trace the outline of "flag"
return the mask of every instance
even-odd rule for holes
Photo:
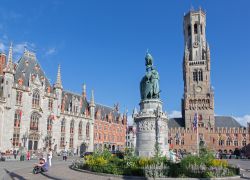
[[[193,123],[193,128],[196,129],[197,127],[197,123],[198,115],[199,114],[195,113]]]

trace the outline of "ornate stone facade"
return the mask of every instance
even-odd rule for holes
[[[73,93],[63,89],[61,77],[61,72],[60,65],[58,68],[57,79],[54,85],[51,84],[45,75],[37,60],[35,53],[25,50],[24,53],[17,63],[12,62],[12,44],[9,51],[7,64],[5,61],[5,55],[0,54],[0,77],[1,81],[0,98],[0,151],[13,150],[22,147],[32,151],[42,150],[49,147],[58,153],[65,148],[79,154],[85,151],[94,151],[94,127],[96,115],[99,110],[107,107],[95,103],[93,90],[89,102],[86,96],[86,85],[83,86],[82,94]],[[125,131],[121,136],[125,137]],[[116,121],[121,122],[121,118]]]

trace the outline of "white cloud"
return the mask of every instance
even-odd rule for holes
[[[173,110],[175,111],[171,111],[168,115],[169,118],[175,118],[173,117],[177,118],[178,117],[182,117],[182,113],[179,111]]]
[[[46,55],[51,55],[55,53],[56,53],[56,48],[49,48],[46,53]]]
[[[13,49],[14,53],[21,54],[24,52],[24,48],[28,46],[28,43],[26,42],[21,42],[23,43],[15,44],[13,45]]]
[[[241,117],[234,117],[238,122],[244,126],[246,126],[248,121],[250,124],[250,115],[245,115]]]

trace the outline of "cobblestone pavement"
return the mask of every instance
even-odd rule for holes
[[[245,175],[243,177],[243,179],[250,179],[250,159],[230,159],[228,160],[229,164],[232,164],[240,167],[241,169],[241,174]]]
[[[72,159],[69,159],[69,161],[65,162],[60,159],[59,159],[54,158],[52,162],[52,166],[49,171],[43,174],[39,174],[35,175],[32,172],[32,166],[36,161],[22,162],[18,161],[14,162],[15,161],[9,162],[0,162],[0,174],[1,174],[0,178],[4,180],[18,180],[27,179],[34,180],[32,179],[39,180],[51,179],[54,180],[76,180],[80,179],[89,180],[120,180],[125,179],[127,178],[109,177],[99,176],[97,175],[86,173],[75,171],[70,169],[69,167],[70,163],[71,165]],[[250,179],[250,172],[248,172],[248,169],[250,169],[250,160],[229,160],[229,163],[232,164],[238,165],[242,168],[244,176],[242,179]]]

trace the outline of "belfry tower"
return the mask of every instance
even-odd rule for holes
[[[197,11],[190,10],[188,14],[184,15],[184,21],[183,25],[184,35],[185,48],[183,60],[183,69],[184,89],[184,93],[182,101],[182,115],[185,120],[185,128],[192,128],[195,112],[198,116],[198,122],[200,127],[214,127],[214,94],[210,82],[210,51],[209,46],[206,40],[206,16],[205,12],[200,9]]]

